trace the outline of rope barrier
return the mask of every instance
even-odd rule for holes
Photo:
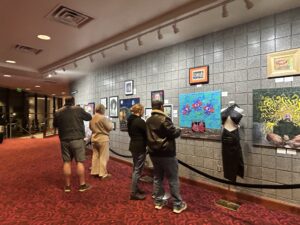
[[[196,173],[201,175],[207,178],[221,183],[237,186],[250,188],[254,188],[273,189],[296,189],[300,188],[300,184],[256,184],[246,183],[234,182],[216,177],[210,175],[201,171],[200,171],[189,165],[180,160],[178,160],[179,164],[180,164],[185,167]],[[123,155],[119,153],[110,148],[109,150],[115,154],[122,157],[127,158],[132,158],[132,156],[124,155]]]

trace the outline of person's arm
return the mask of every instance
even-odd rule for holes
[[[53,121],[53,125],[56,129],[58,127],[57,116],[55,112]]]
[[[103,124],[106,130],[109,132],[113,130],[113,125],[110,119],[109,119],[105,117],[103,119]]]
[[[178,138],[180,136],[181,132],[182,131],[178,128],[176,128],[170,118],[166,118],[162,125],[163,125],[166,131],[166,137],[173,139]]]

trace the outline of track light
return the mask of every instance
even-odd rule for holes
[[[104,59],[106,56],[103,50],[101,53],[101,54]]]
[[[159,40],[163,39],[163,34],[162,36],[161,32],[159,28],[157,32],[158,38]]]
[[[62,69],[64,73],[66,70],[63,66]]]
[[[91,63],[95,62],[94,61],[94,59],[92,55],[90,55],[89,58]]]
[[[141,46],[143,45],[143,43],[140,36],[139,38],[138,36],[137,41],[138,39],[138,45]]]
[[[222,7],[222,16],[223,18],[228,17],[227,5],[225,3]]]
[[[127,51],[128,51],[128,47],[127,42],[124,42],[124,50]]]
[[[174,34],[177,34],[179,32],[179,28],[177,27],[176,23],[172,25]]]
[[[74,64],[74,68],[77,68],[78,66],[76,62],[72,63]]]
[[[53,74],[56,75],[57,75],[57,73],[54,69]]]
[[[245,4],[247,9],[249,9],[253,8],[254,4],[255,3],[253,3],[249,0],[244,0]]]

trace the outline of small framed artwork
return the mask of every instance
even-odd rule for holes
[[[172,121],[173,119],[173,105],[172,104],[168,104],[163,106],[164,108],[164,112],[167,116],[171,118]]]
[[[208,71],[208,66],[199,66],[201,67],[191,68],[189,70],[189,84],[192,85],[199,84],[208,83],[208,75],[209,69]]]
[[[146,121],[151,115],[152,109],[152,108],[145,108],[144,113],[144,117]]]
[[[300,56],[300,49],[295,49],[291,50],[278,52],[267,54],[267,74],[268,78],[279,77],[281,77],[293,75],[300,75],[300,62],[299,64]]]
[[[133,87],[134,81],[132,80],[127,80],[126,82],[125,80],[124,87],[125,91],[125,95],[133,95],[133,91],[134,85]]]
[[[151,94],[151,102],[156,101],[160,101],[164,102],[164,90],[160,90],[156,91],[152,91]]]
[[[86,104],[88,105],[84,105],[84,110],[92,115],[95,114],[95,103],[93,102],[91,103]]]
[[[114,117],[117,118],[118,116],[119,107],[118,103],[119,97],[117,96],[112,96],[110,97],[109,98],[109,115],[110,117]]]
[[[100,99],[100,104],[104,105],[106,110],[107,108],[107,98],[105,97]]]

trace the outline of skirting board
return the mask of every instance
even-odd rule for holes
[[[289,203],[282,201],[265,197],[247,194],[232,189],[232,187],[229,191],[227,188],[223,187],[203,181],[197,181],[182,177],[179,178],[182,182],[197,186],[204,188],[208,190],[214,191],[223,195],[225,199],[229,199],[232,201],[240,201],[241,199],[259,204],[271,209],[273,209],[280,210],[299,215],[300,213],[300,206],[295,204]],[[111,159],[132,166],[132,163],[121,159],[120,158],[112,157],[111,155]],[[146,173],[150,174],[152,173],[152,169],[150,168],[146,168],[145,171]]]

